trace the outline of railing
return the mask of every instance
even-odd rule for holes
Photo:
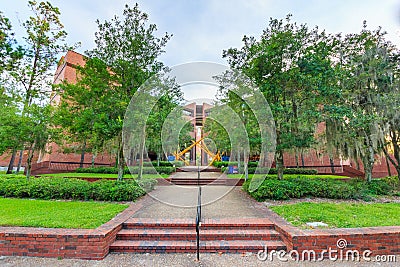
[[[198,202],[197,206],[196,223],[196,239],[197,255],[197,259],[199,262],[200,246],[200,233],[201,215],[201,187],[200,185],[198,192]]]
[[[196,241],[197,255],[197,259],[199,262],[200,252],[200,233],[201,215],[201,191],[202,187],[201,187],[199,182],[200,178],[200,170],[198,167],[198,181],[197,179],[198,187],[198,200],[197,204],[196,221]]]
[[[49,165],[49,169],[54,170],[73,171],[80,167],[81,165],[81,163],[79,162],[65,162],[55,161],[51,161]],[[96,167],[105,166],[110,167],[108,166],[113,166],[112,164],[102,163],[94,163],[95,168]],[[84,168],[87,167],[91,167],[92,165],[92,163],[83,163],[82,165]]]
[[[311,169],[315,169],[317,170],[319,174],[330,174],[339,173],[343,173],[343,165],[308,165],[304,166],[300,165],[298,167],[296,166],[285,166],[285,168],[298,168]],[[334,170],[334,172],[331,171]]]

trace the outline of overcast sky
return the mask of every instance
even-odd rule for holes
[[[222,50],[232,47],[240,47],[243,35],[250,35],[259,37],[263,29],[267,26],[269,18],[283,18],[289,13],[293,13],[293,20],[299,23],[306,23],[311,26],[317,25],[321,28],[333,33],[342,32],[359,32],[365,19],[372,30],[381,25],[388,32],[391,40],[400,47],[400,1],[396,0],[285,0],[191,0],[150,0],[140,1],[118,0],[49,0],[52,4],[59,7],[61,12],[61,19],[69,35],[68,42],[81,42],[82,46],[76,50],[82,53],[86,50],[94,48],[94,33],[97,29],[95,19],[108,20],[115,15],[121,15],[125,3],[132,5],[138,1],[140,9],[149,14],[150,22],[157,24],[160,35],[165,32],[174,34],[166,48],[166,52],[161,59],[169,66],[192,61],[210,61],[226,64],[225,60],[221,58]],[[2,11],[13,21],[14,29],[18,35],[22,34],[18,20],[25,20],[29,14],[25,0],[0,0]]]
[[[97,29],[95,19],[109,20],[115,15],[121,15],[125,4],[133,5],[138,1],[140,9],[148,13],[150,22],[157,24],[159,36],[166,32],[173,34],[165,49],[166,53],[160,58],[166,65],[170,66],[193,61],[207,61],[227,64],[221,56],[223,50],[232,47],[241,47],[241,40],[244,35],[259,37],[268,24],[269,17],[283,18],[289,13],[293,14],[293,21],[300,23],[306,23],[311,27],[318,25],[320,29],[325,29],[330,33],[340,33],[359,32],[362,27],[362,22],[366,19],[370,29],[375,29],[380,26],[389,33],[388,38],[400,48],[400,1],[396,0],[274,0],[144,0],[137,1],[121,0],[49,0],[52,4],[60,8],[62,21],[68,34],[68,43],[82,42],[82,46],[76,50],[81,53],[94,47],[94,34]],[[21,36],[23,32],[19,24],[26,19],[29,14],[27,6],[27,0],[0,0],[2,10],[11,20],[17,36]]]

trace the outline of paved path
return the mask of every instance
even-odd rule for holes
[[[170,185],[168,186],[156,186],[155,190],[149,193],[150,198],[145,200],[143,207],[139,211],[135,213],[134,217],[149,218],[195,218],[198,193],[198,186],[184,186]],[[260,213],[255,207],[260,205],[241,190],[241,187],[229,186],[202,186],[202,218],[238,218],[265,217],[265,213]],[[197,172],[177,172],[170,177],[180,177],[197,179]],[[226,178],[225,174],[213,172],[201,172],[201,178]]]
[[[196,210],[198,187],[185,187],[170,185],[172,186],[157,186],[149,195],[143,203],[143,207],[135,213],[134,217],[151,218],[195,218]],[[202,189],[202,203],[205,204],[202,209],[202,218],[240,218],[265,217],[266,215],[258,211],[256,207],[260,205],[252,199],[239,187],[217,186],[204,186]]]
[[[398,262],[400,261],[400,257],[397,258],[397,262],[387,263],[365,262],[337,262],[326,260],[322,262],[292,262],[294,261],[282,262],[277,260],[271,261],[262,261],[258,260],[255,254],[250,255],[234,254],[219,254],[215,253],[211,254],[206,253],[202,253],[200,262],[195,261],[195,254],[143,254],[131,253],[129,254],[109,254],[104,260],[98,261],[94,261],[71,259],[64,259],[60,260],[52,258],[16,257],[0,257],[0,266],[9,267],[92,267],[133,267],[179,267],[231,267],[236,266],[263,267],[267,266],[282,267],[318,267],[322,266],[329,267],[359,267],[364,266],[373,267],[377,266],[388,267],[398,266]]]

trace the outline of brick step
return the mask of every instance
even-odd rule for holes
[[[117,235],[118,240],[196,240],[196,232],[194,227],[185,229],[185,228],[156,229],[122,229]],[[281,240],[279,233],[274,230],[268,229],[201,229],[200,234],[200,239],[203,240],[275,240]]]
[[[184,167],[180,167],[176,168],[176,172],[186,172],[197,173],[198,169],[198,167],[196,166],[186,166]],[[201,167],[200,168],[200,172],[215,172],[220,173],[221,171],[221,169],[213,166],[206,166],[208,167],[203,166]]]
[[[269,220],[265,218],[225,218],[221,219],[204,219],[201,223],[201,230],[210,229],[236,229],[240,228],[249,229],[274,229],[275,224]]]
[[[134,252],[149,253],[153,252],[158,253],[181,253],[196,252],[196,241],[169,241],[165,240],[157,241],[143,241],[121,240],[116,240],[110,247],[110,252]],[[200,241],[200,252],[228,252],[232,253],[243,252],[257,252],[267,247],[269,251],[274,250],[286,250],[285,244],[281,241],[264,241],[242,240],[231,240],[227,241]]]
[[[189,181],[184,182],[180,181],[173,181],[172,179],[171,183],[177,185],[187,186],[191,186],[202,185],[202,186],[209,185],[225,185],[227,184],[223,181],[200,181],[199,183],[192,181],[194,182],[187,182]]]
[[[274,229],[274,223],[269,220],[265,218],[225,218],[221,219],[203,219],[201,223],[201,230],[210,229],[229,229],[233,228],[256,229]],[[124,222],[123,227],[125,229],[150,228],[190,228],[195,227],[195,220],[191,219],[165,219],[143,218],[131,218]]]
[[[150,228],[192,228],[196,226],[195,221],[194,219],[163,219],[143,218],[131,218],[129,219],[123,223],[123,229]]]

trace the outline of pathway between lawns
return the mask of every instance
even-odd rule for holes
[[[218,219],[221,218],[264,218],[268,216],[268,210],[262,204],[257,202],[249,196],[246,192],[242,191],[241,186],[232,187],[230,186],[212,186],[202,186],[202,218]],[[135,213],[133,217],[142,218],[194,218],[196,215],[196,209],[198,190],[198,186],[184,186],[168,185],[166,186],[157,186],[154,190],[149,193],[143,201],[143,206]],[[185,173],[185,175],[195,178],[198,173]],[[212,176],[212,173],[202,173],[202,175]],[[215,175],[221,175],[216,173]]]

